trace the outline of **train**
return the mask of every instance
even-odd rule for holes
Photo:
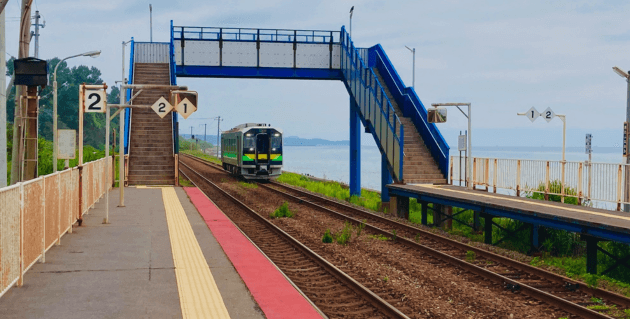
[[[282,140],[282,130],[265,123],[246,123],[237,126],[227,131],[222,132],[221,137],[221,160],[224,169],[230,172],[234,175],[249,179],[267,180],[277,178],[282,172],[283,157]]]

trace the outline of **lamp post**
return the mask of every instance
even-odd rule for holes
[[[58,68],[60,64],[66,60],[73,58],[82,56],[97,57],[100,55],[101,51],[90,51],[84,53],[67,57],[60,61],[55,67],[53,75],[54,80],[53,81],[53,172],[57,171],[58,142],[57,121],[58,123],[57,114],[57,82],[56,73]]]
[[[613,67],[613,71],[625,79],[628,84],[627,89],[627,96],[626,117],[626,122],[630,123],[630,75],[619,68],[615,66]],[[630,191],[628,186],[630,181],[630,172],[627,165],[625,170],[624,181],[624,202],[630,202]],[[624,212],[630,212],[630,204],[624,204]],[[630,164],[630,156],[626,156],[626,160],[625,164]]]
[[[413,61],[412,82],[412,88],[416,89],[415,88],[415,48],[412,49],[406,46],[405,46],[408,50],[412,52],[413,56]]]
[[[351,38],[352,36],[352,18],[353,14],[354,6],[352,6],[349,13],[350,15],[349,20],[350,18],[349,25],[349,34]]]
[[[467,145],[468,159],[466,162],[467,178],[466,176],[467,182],[467,189],[473,189],[473,181],[472,168],[473,164],[472,149],[472,140],[471,117],[471,103],[433,103],[432,106],[436,108],[440,106],[456,106],[465,117],[466,115],[468,122],[468,132],[467,136],[468,138]],[[467,114],[459,107],[461,106],[467,106]]]

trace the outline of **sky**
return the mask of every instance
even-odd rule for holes
[[[472,102],[473,146],[562,146],[562,121],[557,118],[548,123],[541,118],[533,123],[517,114],[534,107],[541,112],[549,107],[557,114],[565,114],[567,119],[567,146],[584,146],[584,133],[593,133],[593,147],[619,147],[622,142],[622,130],[626,112],[627,83],[612,71],[613,66],[630,70],[630,24],[626,23],[630,10],[630,1],[344,1],[284,1],[278,0],[256,1],[148,1],[34,0],[34,9],[39,9],[47,25],[40,32],[40,58],[64,57],[91,50],[103,50],[99,58],[77,58],[67,62],[72,66],[80,64],[94,65],[103,72],[103,79],[110,85],[121,79],[121,43],[133,37],[139,41],[149,41],[149,3],[153,4],[153,41],[168,42],[170,24],[192,26],[338,30],[348,23],[350,6],[355,6],[352,24],[353,40],[358,47],[370,47],[380,42],[406,85],[412,84],[412,54],[404,46],[416,48],[415,90],[425,105],[444,102]],[[203,124],[216,135],[216,116],[223,117],[222,130],[245,122],[266,122],[283,129],[286,136],[346,140],[349,135],[349,98],[341,81],[202,79],[179,78],[177,82],[199,92],[200,105],[197,112],[179,125],[183,133],[189,133],[192,125],[194,134],[203,134]],[[19,0],[10,0],[7,6],[7,53],[17,55],[19,15]],[[466,118],[456,109],[449,109],[448,122],[438,126],[454,152],[459,131],[467,128]],[[371,135],[363,134],[362,144],[373,144]],[[124,68],[128,68],[128,49]]]

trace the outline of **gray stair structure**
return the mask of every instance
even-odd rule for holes
[[[175,162],[173,150],[173,119],[171,113],[161,119],[153,110],[149,109],[133,109],[131,115],[131,122],[129,156],[129,166],[128,181],[129,185],[175,185]],[[170,85],[169,63],[134,63],[133,84],[142,84]],[[140,105],[153,105],[162,95],[169,101],[169,89],[145,89],[134,99],[133,104]]]
[[[409,117],[404,117],[402,112],[377,68],[371,68],[377,77],[391,103],[403,126],[404,134],[403,182],[407,184],[446,184],[447,182],[436,161],[429,151],[419,133]],[[390,118],[393,118],[393,114],[390,114]]]

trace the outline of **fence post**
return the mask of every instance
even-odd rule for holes
[[[590,200],[592,195],[591,196],[592,180],[592,164],[590,160],[589,159],[588,166],[588,193],[587,191],[588,200]]]
[[[477,160],[478,159],[473,157],[473,164],[472,171],[473,169],[472,175],[472,179],[471,181],[472,185],[472,189],[475,190],[476,188],[475,183],[476,177],[476,173],[477,169],[476,168]]]
[[[453,156],[451,156],[450,159],[449,163],[450,179],[450,185],[454,184],[453,183]]]
[[[519,197],[520,197],[520,191],[521,173],[521,160],[517,160],[517,179],[516,184],[517,182],[516,189],[516,196]]]
[[[621,195],[622,175],[622,164],[619,164],[618,167],[617,186],[617,211],[621,211],[621,199],[622,195]]]
[[[45,240],[46,232],[46,179],[44,176],[42,179],[42,190],[43,203],[42,207],[43,223],[42,247],[42,256],[40,260],[41,263],[45,263],[46,244]]]
[[[20,187],[19,185],[20,193],[20,228],[19,235],[20,233],[19,240],[19,277],[17,286],[22,288],[23,284],[24,264],[24,192],[23,183],[20,182]]]
[[[566,162],[564,159],[561,164],[562,173],[561,174],[561,202],[564,203],[565,187],[565,166]]]
[[[577,191],[578,199],[578,205],[581,205],[582,203],[582,186],[583,176],[582,178],[583,170],[583,166],[581,162],[579,162],[578,165],[578,187]]]
[[[493,193],[496,193],[497,189],[497,185],[498,167],[498,159],[495,158],[494,160],[494,164],[493,181]]]
[[[546,161],[546,166],[545,185],[545,191],[544,196],[545,200],[549,200],[549,191],[550,173],[550,162],[548,161]]]
[[[78,221],[80,227],[82,224],[83,204],[83,184],[82,175],[83,167],[82,165],[78,167],[78,194],[79,192],[78,200],[79,212]]]
[[[485,164],[485,169],[484,167],[485,172],[484,176],[486,189],[487,193],[489,190],[489,184],[490,186],[489,177],[489,158],[487,158],[484,160]]]

